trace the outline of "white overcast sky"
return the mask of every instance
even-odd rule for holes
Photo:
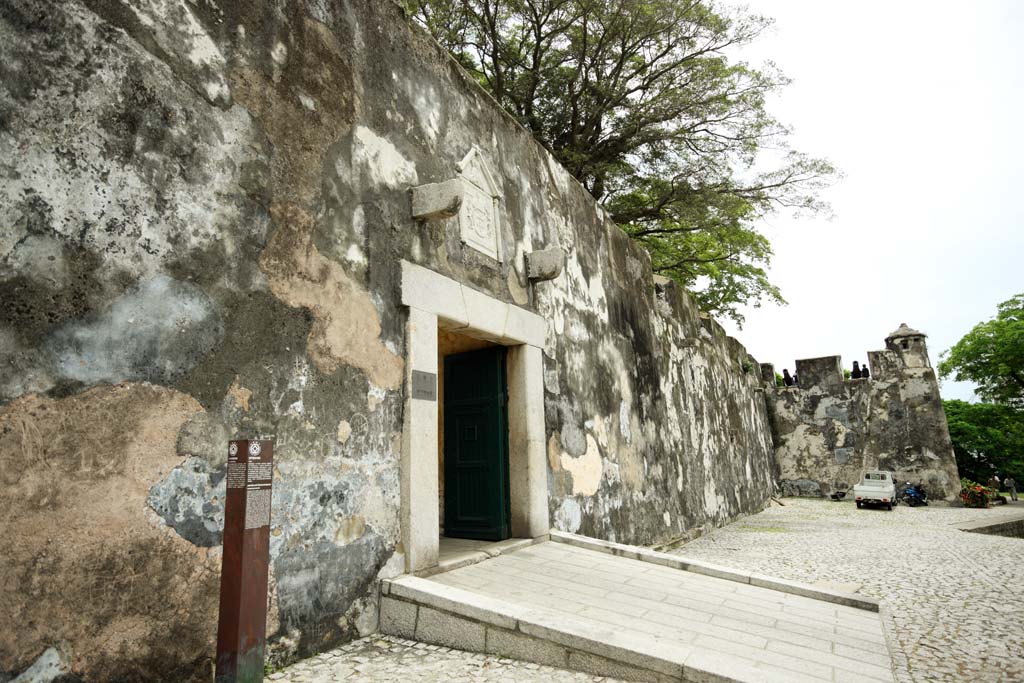
[[[845,368],[885,345],[883,339],[903,321],[927,334],[932,363],[976,323],[995,315],[997,304],[1024,290],[1024,3],[1020,0],[978,0],[971,2],[897,0],[842,3],[813,0],[747,0],[749,11],[776,19],[774,27],[743,55],[748,62],[774,61],[794,82],[770,101],[771,112],[795,129],[791,144],[798,150],[831,159],[846,177],[823,195],[833,206],[834,218],[774,216],[763,227],[776,252],[770,273],[790,305],[745,309],[747,321],[742,331],[725,325],[759,361],[793,369],[795,359],[841,354]],[[943,398],[973,399],[973,386],[945,381],[942,388]]]

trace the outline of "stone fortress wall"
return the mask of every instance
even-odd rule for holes
[[[765,363],[761,368],[770,413],[782,489],[785,495],[821,496],[836,490],[845,490],[859,482],[864,469],[881,469],[896,472],[897,481],[923,482],[932,498],[952,498],[959,490],[959,477],[936,377],[929,360],[924,334],[903,325],[885,339],[886,349],[867,353],[870,378],[844,380],[840,356],[832,356],[796,361],[797,387],[776,387],[774,366]]]
[[[78,681],[208,681],[216,631],[227,439],[271,435],[276,439],[271,551],[270,648],[275,660],[314,652],[377,628],[377,579],[403,572],[401,464],[407,399],[409,309],[402,305],[402,261],[421,266],[505,305],[543,317],[543,416],[550,520],[555,528],[628,543],[662,543],[761,509],[775,489],[776,472],[768,416],[756,363],[674,284],[652,278],[648,256],[616,227],[587,193],[391,2],[344,0],[283,3],[167,0],[9,0],[0,7],[0,377],[0,534],[0,681],[23,670],[52,647]],[[454,217],[414,220],[410,188],[448,181],[473,148],[489,164],[499,197],[493,256],[466,246]],[[530,280],[524,255],[551,248],[567,254],[563,272],[554,280]]]

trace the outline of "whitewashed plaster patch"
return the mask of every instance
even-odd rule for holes
[[[573,495],[594,495],[599,489],[603,471],[602,459],[599,447],[593,436],[586,434],[587,449],[582,457],[574,457],[563,451],[560,458],[561,467],[572,474]]]
[[[177,57],[179,64],[186,68],[190,68],[200,90],[211,103],[225,106],[230,104],[231,96],[226,74],[227,63],[219,48],[193,14],[186,3],[180,0],[136,0],[119,3],[134,14],[142,26],[148,29],[153,39],[165,53]]]
[[[350,424],[347,420],[343,420],[338,423],[336,438],[340,444],[346,444],[352,433],[352,428]]]
[[[115,383],[131,379],[166,381],[178,377],[197,365],[224,335],[223,325],[212,301],[203,290],[190,283],[176,281],[163,274],[140,283],[138,287],[115,300],[108,309],[91,319],[71,322],[53,333],[44,345],[58,360],[57,368],[62,377],[88,383],[103,382]],[[153,367],[154,352],[164,360]]]
[[[72,664],[70,655],[62,649],[49,646],[29,668],[13,679],[10,683],[50,683],[61,676],[72,673]]]
[[[582,510],[578,502],[572,498],[566,498],[555,512],[555,526],[559,529],[571,533],[578,531],[582,523]]]
[[[435,142],[439,134],[442,120],[441,101],[435,88],[427,82],[407,80],[405,85],[421,128],[431,143]]]
[[[353,149],[352,158],[355,166],[363,170],[371,184],[396,188],[417,184],[418,178],[415,164],[400,153],[392,143],[365,126],[356,126],[353,138]],[[343,173],[344,169],[339,169],[339,173]]]

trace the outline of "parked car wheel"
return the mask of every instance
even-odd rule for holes
[[[860,501],[856,501],[856,505],[857,509],[861,509],[863,507],[863,503]]]
[[[892,511],[893,509],[893,503],[888,503],[887,505],[887,509],[888,511]]]

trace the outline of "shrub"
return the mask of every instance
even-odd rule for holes
[[[988,508],[994,497],[999,494],[996,490],[977,483],[965,478],[961,479],[962,488],[959,495],[965,507],[976,508]]]

